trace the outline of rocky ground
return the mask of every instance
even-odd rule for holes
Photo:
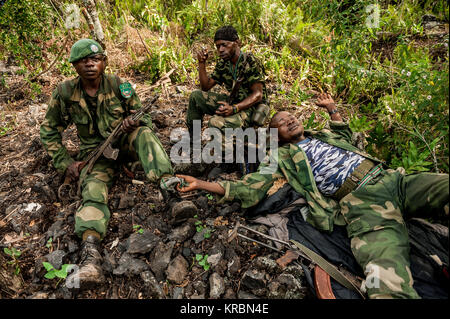
[[[79,257],[80,240],[73,234],[74,213],[80,202],[58,198],[58,188],[64,179],[55,170],[39,139],[39,126],[44,116],[51,91],[62,77],[42,76],[39,80],[43,87],[42,93],[33,100],[25,98],[23,82],[13,67],[2,66],[9,88],[0,93],[0,127],[11,128],[0,135],[0,280],[0,298],[135,298],[203,299],[236,298],[244,299],[261,298],[306,298],[308,294],[301,267],[293,264],[283,268],[275,261],[282,254],[241,238],[229,239],[230,232],[238,221],[244,225],[248,225],[238,204],[218,205],[212,196],[205,193],[187,194],[185,200],[190,200],[195,217],[180,225],[173,226],[168,222],[169,212],[156,187],[145,180],[138,170],[132,179],[123,169],[118,174],[116,182],[109,193],[109,205],[112,213],[107,234],[102,243],[106,282],[94,290],[74,291],[67,288],[63,279],[47,279],[43,262],[48,262],[58,270],[65,264],[77,264]],[[191,87],[179,86],[168,83],[152,113],[156,132],[169,154],[171,145],[170,136],[171,129],[184,126],[183,120]],[[74,126],[64,132],[63,139],[69,151],[76,154],[78,145]],[[137,91],[144,103],[153,93],[136,77]],[[191,173],[205,180],[213,166],[197,166]],[[226,179],[235,179],[240,177],[238,172],[220,176]],[[267,226],[249,225],[262,232],[267,232]],[[247,235],[264,242],[264,238]]]
[[[212,196],[203,192],[188,195],[183,199],[192,201],[191,209],[195,210],[195,217],[180,225],[173,226],[169,222],[169,208],[161,199],[157,188],[145,180],[139,169],[133,178],[122,169],[109,193],[109,205],[112,213],[107,234],[102,243],[104,260],[103,266],[106,282],[95,289],[83,291],[72,291],[67,288],[63,279],[47,279],[43,262],[48,262],[58,269],[65,265],[78,263],[80,240],[73,234],[74,214],[80,202],[57,198],[58,189],[64,178],[56,172],[39,139],[39,126],[44,117],[50,95],[58,82],[65,79],[54,69],[36,78],[43,91],[36,93],[13,62],[8,65],[0,64],[0,165],[0,298],[94,298],[98,299],[119,298],[197,299],[202,298],[224,299],[229,298],[311,298],[301,267],[292,264],[284,268],[276,261],[282,254],[238,237],[229,241],[229,236],[237,221],[267,234],[267,226],[249,224],[238,204],[218,205]],[[175,128],[184,128],[184,119],[190,92],[197,87],[192,83],[176,84],[168,80],[151,87],[143,74],[120,74],[136,84],[136,91],[144,103],[150,99],[155,90],[161,92],[158,104],[151,112],[156,132],[169,155],[171,146],[170,133]],[[436,42],[441,43],[444,35],[448,38],[448,24],[444,30],[423,39],[416,39],[417,45],[430,46],[435,57],[445,55],[449,48],[441,45],[431,46]],[[284,105],[277,98],[272,104],[277,110],[288,109],[304,121],[316,108],[306,100],[301,108]],[[122,70],[127,69],[125,51],[117,47],[108,47],[111,68]],[[63,133],[63,141],[73,155],[79,150],[75,127],[71,126]],[[385,40],[374,43],[374,49],[389,59],[395,46],[387,34]],[[187,172],[206,180],[213,166],[196,166]],[[132,44],[138,56],[144,56],[145,49],[136,35]],[[268,85],[269,93],[274,96],[285,88]],[[236,172],[217,176],[224,179],[236,179],[241,176]],[[343,118],[348,118],[348,112],[357,112],[352,106],[342,109]],[[242,230],[242,234],[268,242]],[[126,35],[133,39],[130,30]]]

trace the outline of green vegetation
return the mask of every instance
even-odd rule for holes
[[[203,225],[202,221],[196,221],[195,224],[197,233],[198,232],[202,232],[203,230],[203,235],[205,239],[207,239],[211,237],[211,233],[215,231],[215,230],[208,227],[204,225]]]
[[[133,225],[133,229],[135,233],[142,234],[144,233],[144,230],[141,225]]]
[[[208,259],[208,255],[196,254],[196,258],[195,256],[196,261],[198,261],[199,265],[202,266],[205,271],[207,271],[210,267],[210,265],[207,260]]]
[[[53,240],[53,239],[51,236],[47,241],[45,246],[50,250],[52,249],[53,245],[52,246]]]
[[[19,275],[20,271],[19,259],[22,253],[20,251],[13,247],[10,249],[5,247],[4,249],[4,253],[8,256],[9,256],[11,260],[7,262],[7,264],[12,265],[14,265],[15,268],[14,273],[15,275]]]
[[[59,279],[56,284],[56,288],[58,286],[61,281],[67,277],[69,268],[73,265],[69,264],[64,264],[62,265],[60,270],[55,269],[53,265],[47,262],[43,262],[43,265],[47,272],[44,276],[45,278],[50,279],[59,278]]]
[[[432,14],[440,21],[449,24],[449,4],[443,0],[415,0],[405,1],[383,0],[257,0],[253,1],[241,0],[220,1],[216,0],[111,0],[98,2],[100,19],[104,28],[108,49],[119,49],[127,60],[126,64],[110,63],[111,72],[143,74],[148,82],[152,83],[174,67],[176,71],[171,75],[172,83],[196,84],[198,80],[195,52],[201,44],[211,49],[210,63],[217,61],[212,40],[215,30],[225,24],[234,25],[241,36],[244,51],[252,52],[263,61],[266,70],[272,110],[293,109],[305,111],[304,126],[310,128],[322,128],[329,117],[308,102],[313,95],[311,91],[326,91],[334,96],[343,114],[354,130],[365,133],[367,140],[367,150],[394,168],[402,165],[408,172],[423,171],[449,172],[449,118],[448,33],[443,36],[430,34],[422,20],[425,15]],[[26,74],[36,74],[55,57],[66,31],[50,1],[26,0],[19,3],[8,1],[0,12],[0,59],[13,58]],[[55,68],[65,76],[72,76],[73,72],[63,53]],[[74,38],[89,35],[88,26],[82,17],[80,28],[70,31]],[[82,1],[51,0],[55,4],[76,3],[81,7]],[[40,92],[34,86],[32,92]],[[6,131],[0,127],[0,135]]]

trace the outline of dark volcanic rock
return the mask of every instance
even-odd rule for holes
[[[170,261],[171,256],[172,252],[175,242],[172,241],[166,244],[159,242],[152,252],[150,256],[150,267],[158,281],[162,281],[164,278],[164,273]]]
[[[219,216],[225,216],[237,211],[239,211],[240,207],[240,204],[236,202],[235,201],[232,205],[226,206],[219,211]]]
[[[209,297],[213,299],[217,299],[221,297],[221,296],[225,291],[225,287],[224,280],[218,273],[214,273],[210,276],[209,281],[210,290]]]
[[[201,209],[206,212],[209,208],[208,199],[206,196],[201,196],[196,199],[195,204]]]
[[[180,226],[176,228],[168,235],[168,240],[173,241],[183,242],[186,240],[190,238],[195,234],[196,230],[193,220],[194,219],[191,219],[187,221],[187,222]]]
[[[256,290],[264,288],[266,286],[265,273],[261,271],[259,271],[255,269],[248,269],[244,274],[242,278],[241,283],[242,285],[250,290]]]
[[[56,250],[44,256],[45,259],[56,269],[61,269],[62,263],[63,265],[63,260],[66,255],[66,253],[62,250]]]
[[[132,254],[138,253],[145,254],[151,251],[157,244],[161,239],[148,230],[144,230],[143,234],[137,233],[133,233],[129,238],[127,242],[127,253]]]
[[[300,280],[294,276],[290,274],[280,274],[276,279],[269,283],[268,288],[269,292],[268,297],[275,299],[302,299],[306,296],[307,288],[302,286],[302,284]]]
[[[115,269],[113,270],[113,274],[116,275],[121,275],[125,274],[130,275],[138,275],[143,272],[148,270],[149,268],[147,264],[143,261],[141,259],[133,258],[132,255],[128,254],[129,253],[124,253],[121,257],[118,263],[119,266]]]
[[[168,280],[177,284],[181,284],[186,276],[188,272],[188,266],[189,266],[186,260],[180,255],[179,255],[173,259],[170,263],[166,271],[167,276],[167,280]]]
[[[144,284],[147,289],[146,291],[149,298],[150,297],[156,299],[161,299],[165,298],[164,292],[158,283],[153,274],[149,271],[146,271],[142,273],[141,272],[140,276],[144,283]]]

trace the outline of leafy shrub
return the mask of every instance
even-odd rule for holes
[[[7,54],[15,58],[19,63],[23,63],[26,59],[30,64],[42,58],[43,54],[42,42],[50,38],[52,34],[52,30],[49,26],[53,19],[50,8],[45,2],[37,0],[24,0],[22,1],[8,1],[1,7],[0,14],[0,57]]]

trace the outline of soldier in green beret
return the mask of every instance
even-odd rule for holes
[[[158,183],[174,176],[170,160],[161,143],[152,130],[152,123],[150,115],[146,114],[138,121],[133,121],[129,116],[141,107],[141,103],[131,84],[112,74],[104,74],[107,63],[107,56],[99,43],[90,39],[81,39],[72,46],[69,59],[79,76],[74,79],[65,81],[59,84],[52,94],[45,117],[40,129],[41,140],[46,150],[52,158],[55,168],[75,183],[80,179],[81,185],[82,204],[75,214],[75,232],[82,240],[80,268],[76,274],[82,288],[103,282],[104,278],[100,264],[102,259],[99,250],[99,243],[105,236],[110,215],[110,211],[107,205],[108,189],[112,184],[114,175],[119,167],[117,162],[100,156],[88,175],[83,162],[89,154],[107,138],[117,125],[123,124],[123,132],[117,144],[120,150],[119,156],[123,159],[139,160],[149,181]],[[74,160],[62,143],[61,134],[71,123],[75,123],[80,143],[80,152]]]
[[[318,105],[327,109],[331,117],[330,128],[319,131],[305,130],[300,122],[289,112],[280,112],[274,115],[269,126],[277,129],[280,146],[277,151],[276,167],[272,170],[269,161],[263,161],[257,172],[246,175],[239,181],[206,182],[189,176],[177,175],[186,181],[188,185],[179,189],[182,193],[198,189],[219,194],[219,202],[237,200],[241,202],[244,209],[253,206],[264,199],[276,180],[284,179],[307,200],[309,211],[303,218],[319,230],[331,232],[334,225],[346,225],[354,256],[367,275],[378,280],[377,284],[370,280],[370,285],[366,285],[368,296],[372,298],[420,298],[413,286],[410,264],[408,232],[403,217],[421,217],[426,214],[443,221],[448,221],[449,207],[449,174],[423,173],[405,175],[404,169],[391,170],[384,167],[382,162],[351,144],[352,133],[347,123],[344,123],[333,100],[330,95],[322,94],[317,101]]]

